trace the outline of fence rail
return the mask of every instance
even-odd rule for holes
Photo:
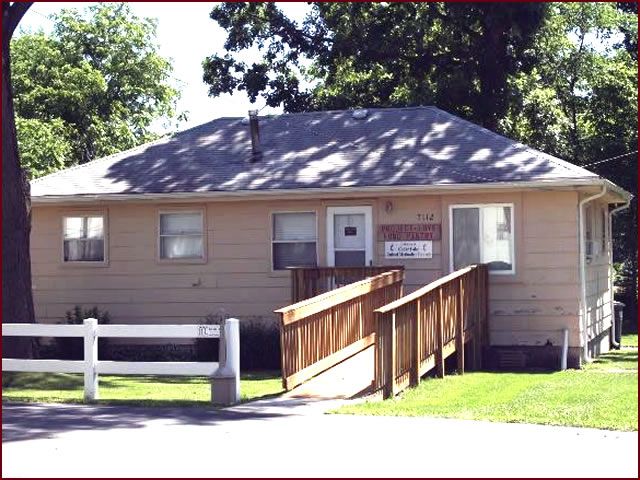
[[[487,343],[488,271],[486,265],[474,265],[452,273],[433,282],[408,295],[376,309],[376,351],[374,389],[382,392],[385,398],[391,397],[410,385],[417,385],[421,376],[435,367],[438,376],[444,376],[444,360],[453,353],[457,354],[458,371],[463,374],[465,362],[465,344],[469,341],[473,368],[480,368],[482,346]]]
[[[224,404],[238,403],[240,396],[239,373],[239,324],[237,319],[227,319],[222,327],[217,325],[98,325],[96,319],[85,319],[83,325],[20,324],[2,324],[2,336],[13,336],[84,337],[84,360],[2,359],[2,371],[65,373],[84,373],[84,396],[89,402],[99,398],[98,381],[98,374],[143,375],[169,375],[208,376],[212,378],[212,402]],[[146,362],[98,361],[98,337],[139,338],[220,338],[219,347],[219,362]]]
[[[402,296],[403,270],[392,270],[339,288],[275,311],[281,318],[281,356],[283,387],[289,390],[310,378],[368,347],[374,343],[374,310]]]
[[[363,266],[361,267],[289,267],[291,274],[291,303],[294,304],[299,302],[336,289],[361,280],[378,275],[382,273],[394,270],[403,270],[405,266]]]

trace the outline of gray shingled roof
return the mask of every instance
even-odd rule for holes
[[[309,188],[465,184],[528,181],[545,181],[599,178],[591,172],[496,134],[434,107],[369,109],[365,119],[355,119],[351,111],[317,112],[260,117],[262,160],[251,164],[251,145],[248,124],[240,118],[221,118],[142,146],[34,180],[31,184],[33,197],[77,195],[191,192],[227,192]]]

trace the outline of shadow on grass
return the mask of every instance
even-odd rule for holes
[[[602,366],[613,369],[627,369],[635,367],[637,370],[638,356],[638,351],[630,349],[628,350],[622,350],[612,351],[601,355],[591,364],[595,367]]]

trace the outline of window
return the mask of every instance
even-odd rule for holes
[[[105,246],[104,217],[100,215],[88,215],[86,216],[72,216],[64,217],[63,222],[63,256],[64,262],[105,262]]]
[[[160,213],[159,226],[159,250],[161,259],[204,259],[204,239],[203,216],[203,212],[175,212],[173,213]]]
[[[584,219],[585,225],[585,249],[586,259],[589,263],[596,254],[596,248],[597,246],[594,241],[594,225],[595,221],[593,208],[591,205],[587,205],[585,209],[585,215]]]
[[[317,266],[316,241],[316,215],[312,212],[293,212],[291,213],[273,213],[272,232],[272,258],[274,270],[282,270],[289,266]]]
[[[515,273],[514,262],[513,205],[496,204],[495,205],[463,206],[451,206],[451,259],[452,269],[456,270],[477,263],[487,263],[490,272],[507,274]]]
[[[601,233],[600,231],[601,239],[601,252],[604,256],[607,252],[607,227],[608,211],[607,207],[602,208],[601,227]]]

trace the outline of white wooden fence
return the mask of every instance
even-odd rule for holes
[[[84,373],[84,398],[90,402],[99,398],[98,381],[98,374],[112,374],[209,376],[212,380],[212,402],[222,404],[236,403],[240,400],[239,361],[239,321],[235,319],[226,319],[222,327],[218,325],[130,325],[120,324],[98,325],[97,320],[89,318],[81,325],[37,324],[2,324],[2,336],[11,336],[84,337],[84,360],[2,359],[2,371],[69,373]],[[98,337],[125,338],[220,338],[219,347],[219,362],[148,362],[106,361],[98,360]]]

